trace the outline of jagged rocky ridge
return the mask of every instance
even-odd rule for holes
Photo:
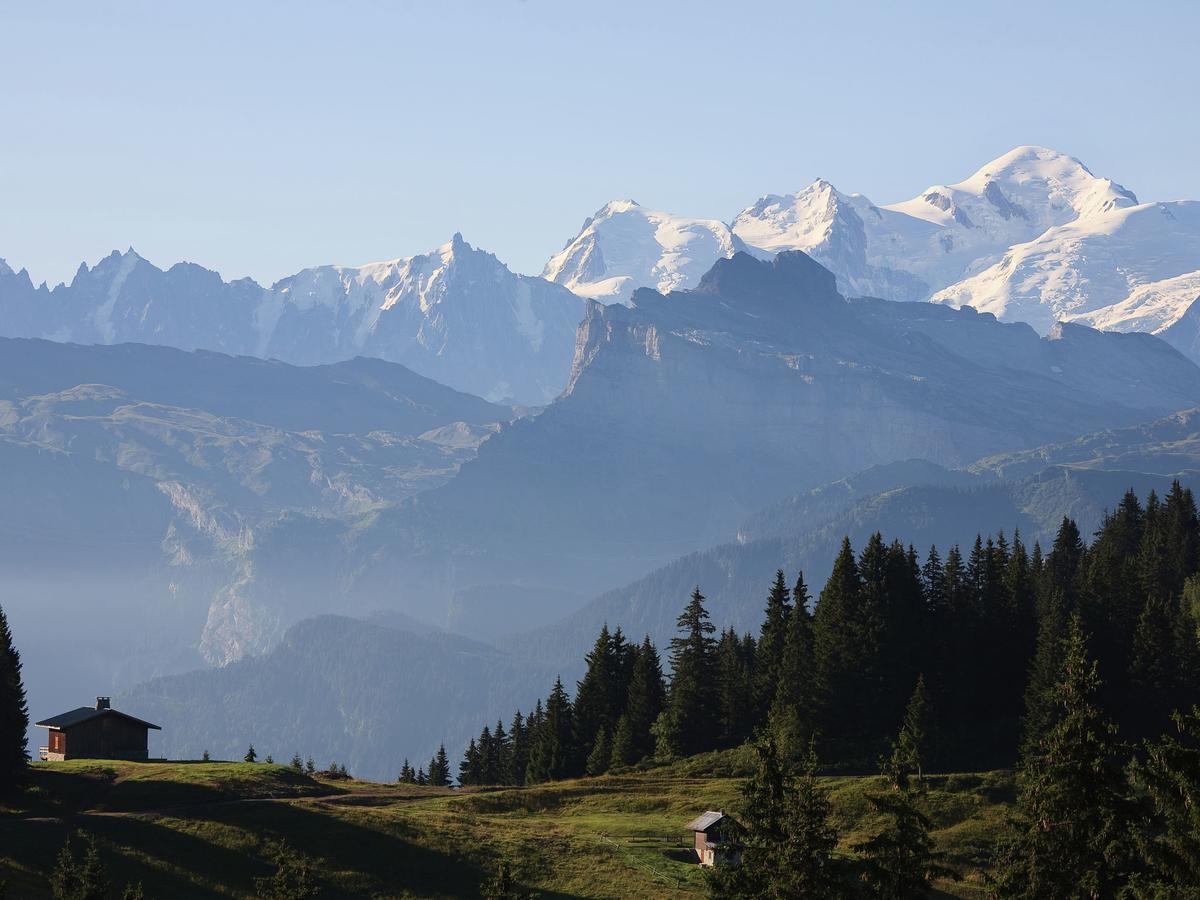
[[[357,267],[323,266],[304,270],[266,289],[247,278],[225,283],[217,273],[187,262],[161,270],[131,251],[112,254],[92,268],[82,265],[69,285],[34,287],[26,271],[16,272],[0,260],[0,334],[84,343],[140,342],[274,358],[300,365],[317,365],[365,355],[400,363],[452,387],[494,400],[541,405],[560,393],[569,372],[575,329],[582,315],[582,301],[563,288],[541,279],[513,274],[492,255],[473,248],[457,235],[448,243],[427,254]]]

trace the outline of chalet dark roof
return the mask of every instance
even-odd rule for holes
[[[715,824],[725,817],[724,812],[714,811],[706,811],[705,813],[692,820],[685,826],[688,830],[696,832],[705,832]]]
[[[80,707],[35,723],[35,727],[44,727],[60,729],[70,727],[100,716],[111,715],[142,725],[150,729],[161,730],[160,726],[145,721],[110,708]]]

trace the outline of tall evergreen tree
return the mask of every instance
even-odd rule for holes
[[[529,743],[528,726],[520,711],[517,709],[509,730],[509,749],[504,766],[504,783],[511,785],[523,785],[526,769],[528,765]]]
[[[575,740],[575,730],[572,704],[559,677],[556,681],[546,703],[543,718],[531,735],[530,757],[526,781],[532,783],[575,777],[582,774],[583,764]]]
[[[439,787],[449,787],[451,783],[449,760],[444,745],[439,745],[439,749],[429,764],[428,785]]]
[[[697,586],[689,603],[676,622],[681,635],[671,640],[672,675],[667,704],[655,727],[656,752],[665,757],[686,756],[713,749],[717,742],[717,719],[711,697],[711,688],[715,681],[715,642],[711,635],[715,631],[704,603],[705,599]]]
[[[29,723],[27,702],[22,679],[22,666],[4,610],[0,606],[0,799],[10,798],[19,791],[26,781],[28,762],[27,732]]]
[[[999,896],[1051,899],[1112,896],[1120,885],[1120,875],[1127,861],[1125,784],[1117,753],[1116,730],[1095,703],[1100,681],[1095,662],[1089,656],[1078,613],[1070,618],[1064,640],[1059,678],[1052,691],[1054,714],[1048,731],[1026,749],[1022,765],[1015,837],[1006,849],[996,889]]]
[[[756,652],[754,677],[755,681],[755,709],[757,718],[761,721],[768,713],[781,678],[780,672],[789,616],[792,610],[784,573],[781,568],[776,573],[775,579],[769,591]]]
[[[875,754],[869,747],[871,739],[879,735],[877,717],[880,692],[880,644],[883,628],[876,596],[882,587],[882,559],[878,540],[874,538],[863,555],[871,565],[871,591],[867,592],[848,538],[843,541],[830,578],[821,594],[814,613],[814,653],[820,702],[820,729],[835,756],[848,762],[869,760]]]
[[[621,750],[620,764],[633,764],[654,753],[654,740],[652,729],[663,710],[666,700],[666,689],[658,652],[647,634],[634,658],[623,718],[627,720],[627,729],[629,734],[628,751]],[[618,732],[614,739],[614,753],[619,745],[620,726],[618,722]]]
[[[917,683],[906,709],[900,730],[893,747],[890,771],[897,774],[911,772],[916,774],[918,783],[923,783],[925,767],[930,756],[934,726],[932,712],[923,675],[918,677]],[[895,779],[897,789],[905,787],[903,776]]]
[[[797,780],[788,775],[788,765],[780,758],[769,735],[755,745],[757,768],[742,788],[742,798],[731,833],[743,847],[741,865],[716,868],[709,877],[710,896],[721,898],[822,898],[846,895],[834,865],[833,854],[838,836],[831,822],[832,809],[826,793],[816,780],[816,761],[811,749],[803,756],[803,774]]]
[[[611,735],[624,698],[615,696],[616,686],[620,676],[620,660],[611,634],[605,623],[591,651],[585,655],[586,669],[584,677],[577,683],[574,703],[575,741],[582,748],[589,750],[593,747],[598,732],[603,728]]]
[[[863,879],[870,888],[870,896],[884,900],[906,900],[926,896],[933,878],[953,876],[953,872],[942,865],[931,834],[931,822],[918,808],[910,791],[905,788],[880,794],[869,794],[867,798],[876,813],[883,817],[884,824],[873,836],[854,845],[864,860]]]
[[[459,766],[458,779],[459,784],[465,786],[483,783],[483,765],[480,751],[476,739],[471,738]],[[435,765],[431,761],[430,771],[434,773]]]
[[[1135,759],[1129,768],[1133,784],[1147,796],[1149,807],[1145,816],[1140,816],[1133,832],[1138,856],[1143,862],[1144,870],[1135,874],[1128,893],[1137,900],[1193,900],[1200,895],[1200,707],[1194,707],[1189,714],[1176,716],[1178,735],[1166,735],[1146,743],[1144,757]]]
[[[748,738],[756,720],[755,715],[756,702],[753,670],[754,662],[754,643],[748,634],[744,640],[730,627],[722,633],[715,652],[716,681],[715,686],[715,699],[717,706],[718,745],[724,747],[737,746]]]
[[[794,605],[788,618],[786,635],[778,671],[779,684],[767,717],[767,729],[781,757],[786,761],[791,762],[801,759],[816,733],[819,708],[812,617],[808,609],[809,595],[801,573],[793,590]]]

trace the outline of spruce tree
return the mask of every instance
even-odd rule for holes
[[[1131,763],[1130,772],[1132,782],[1147,798],[1149,808],[1144,816],[1139,816],[1133,834],[1142,871],[1135,874],[1129,887],[1129,895],[1137,900],[1194,899],[1200,896],[1200,707],[1194,707],[1189,714],[1176,716],[1177,735],[1166,735],[1146,743],[1144,755]]]
[[[882,587],[883,554],[880,540],[876,534],[864,552],[864,558],[872,570],[870,574],[871,587],[868,591],[848,539],[844,539],[830,578],[821,594],[814,613],[814,657],[821,708],[820,729],[836,757],[846,762],[863,761],[873,758],[873,740],[881,736],[877,719],[881,686],[880,645],[883,629],[878,602]]]
[[[942,864],[933,839],[930,834],[931,822],[917,807],[912,793],[905,788],[878,794],[870,794],[866,797],[876,813],[884,817],[884,824],[873,836],[854,845],[864,860],[863,879],[870,889],[870,896],[884,900],[907,900],[927,895],[932,880],[937,877],[953,877],[954,873]]]
[[[251,763],[255,763],[257,760],[257,754],[252,743],[251,743],[244,756],[244,762]]]
[[[439,745],[439,749],[431,761],[429,767],[427,778],[429,785],[439,787],[449,787],[451,783],[450,772],[450,765],[444,745]]]
[[[715,681],[715,641],[711,636],[715,629],[704,605],[705,599],[697,586],[677,623],[681,635],[671,640],[672,679],[666,707],[655,727],[656,752],[665,757],[686,756],[713,749],[716,745],[717,722],[710,692]]]
[[[585,655],[586,669],[584,677],[577,683],[574,704],[575,740],[579,747],[591,749],[601,728],[608,730],[610,735],[621,709],[614,708],[613,687],[618,678],[619,660],[615,657],[613,640],[606,623],[602,629],[591,651]]]
[[[781,678],[781,668],[788,623],[792,608],[786,583],[784,571],[780,569],[776,573],[775,579],[768,594],[764,617],[757,646],[754,677],[755,681],[755,707],[759,721],[765,718],[769,711]]]
[[[715,700],[717,707],[718,745],[724,747],[737,746],[748,738],[755,722],[754,645],[749,635],[743,641],[733,629],[729,628],[722,633],[717,645],[715,658],[716,664]]]
[[[27,703],[22,678],[22,667],[19,653],[14,644],[12,635],[4,610],[0,606],[0,800],[14,796],[25,784],[28,765],[27,731],[29,723]]]
[[[572,705],[559,677],[556,682],[546,702],[543,718],[532,735],[527,777],[527,782],[532,783],[575,777],[582,773],[583,764],[575,742],[575,731]]]
[[[907,706],[898,736],[893,745],[892,757],[889,772],[901,776],[893,779],[896,787],[905,788],[903,773],[911,772],[916,774],[918,783],[923,784],[925,766],[930,754],[933,725],[932,711],[923,675],[918,677],[916,686]]]
[[[628,755],[621,760],[622,764],[633,764],[654,753],[655,748],[652,729],[662,712],[666,702],[666,690],[658,652],[647,634],[634,658],[623,718],[627,719],[629,735]],[[621,729],[618,722],[618,736]]]
[[[473,785],[482,783],[482,775],[483,769],[480,752],[476,740],[471,738],[459,767],[458,780],[460,785]],[[431,762],[430,772],[434,772],[434,767]]]
[[[527,721],[523,718],[521,712],[517,710],[509,730],[510,747],[505,768],[505,783],[511,785],[523,785],[528,764],[529,752],[529,730]]]
[[[779,684],[767,716],[767,729],[781,757],[790,763],[801,759],[815,733],[818,710],[812,617],[808,610],[808,592],[801,573],[793,590],[794,604],[788,619],[784,645],[778,670]]]
[[[77,836],[81,838],[85,846],[82,861],[76,861],[69,836],[60,851],[49,879],[52,894],[56,900],[106,900],[111,890],[111,885],[101,858],[96,838],[92,835],[79,832]]]
[[[997,896],[1051,899],[1112,896],[1120,885],[1120,875],[1126,863],[1126,787],[1117,753],[1116,730],[1094,702],[1100,683],[1097,666],[1089,656],[1080,618],[1076,613],[1068,622],[1058,679],[1049,696],[1054,707],[1048,730],[1024,750],[1014,836],[1004,853],[996,888]]]
[[[617,728],[612,740],[609,766],[612,768],[630,766],[639,760],[635,758],[634,737],[629,714],[623,714],[618,721]]]
[[[811,750],[804,756],[803,774],[798,780],[788,776],[786,763],[780,758],[769,735],[755,745],[757,768],[742,788],[742,799],[729,830],[742,849],[741,865],[715,868],[709,875],[710,896],[722,898],[825,898],[845,895],[834,868],[833,855],[838,836],[831,823],[831,807],[826,792],[817,784],[815,754]]]
[[[612,757],[612,747],[607,728],[602,726],[596,737],[593,747],[586,761],[585,770],[588,776],[598,776],[605,773],[609,768]]]

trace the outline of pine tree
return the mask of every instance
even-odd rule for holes
[[[635,757],[633,731],[628,713],[622,714],[613,737],[609,764],[610,768],[622,767],[631,765],[638,761]]]
[[[777,675],[779,683],[767,716],[767,729],[781,757],[790,763],[800,759],[815,733],[818,710],[812,617],[808,610],[809,595],[801,573],[793,590],[794,604],[787,621],[787,629]]]
[[[1065,898],[1111,896],[1119,885],[1119,875],[1125,861],[1126,804],[1124,780],[1117,755],[1116,730],[1094,703],[1100,682],[1095,662],[1089,658],[1080,618],[1076,613],[1068,622],[1058,680],[1050,694],[1055,709],[1048,731],[1024,751],[1014,837],[1005,851],[996,890],[1000,897]]]
[[[730,829],[733,837],[742,845],[741,865],[714,869],[709,880],[710,896],[722,898],[825,898],[845,895],[834,867],[833,854],[838,837],[831,823],[831,807],[827,795],[816,780],[816,760],[811,748],[804,758],[804,773],[798,780],[790,777],[769,736],[755,745],[757,765],[754,775],[742,787],[742,801]]]
[[[252,743],[251,743],[244,757],[244,762],[253,763],[257,761],[257,754]]]
[[[528,764],[529,750],[529,728],[519,709],[516,711],[509,731],[510,747],[505,766],[505,783],[511,785],[523,785]]]
[[[418,785],[425,786],[429,784],[428,777],[423,767],[419,767],[416,776],[416,784]]]
[[[870,794],[867,798],[876,813],[884,817],[885,825],[870,838],[854,845],[864,860],[863,879],[871,890],[871,897],[886,900],[904,900],[926,896],[932,880],[937,877],[953,877],[954,873],[940,863],[940,856],[935,849],[935,843],[930,834],[931,822],[917,807],[910,791],[905,788],[881,794]]]
[[[475,739],[471,738],[459,768],[458,780],[460,785],[473,785],[482,783],[482,773],[483,769],[480,753]],[[434,766],[431,764],[431,773]]]
[[[882,541],[875,535],[864,552],[864,558],[870,567],[871,590],[869,595],[848,539],[844,539],[830,578],[821,594],[814,613],[814,657],[820,701],[820,724],[822,733],[839,758],[847,762],[873,758],[872,739],[880,735],[877,719],[880,693],[880,643],[883,627],[877,602],[882,586]]]
[[[755,682],[755,708],[760,721],[766,717],[770,709],[781,677],[780,673],[789,618],[792,611],[784,572],[781,568],[776,573],[775,580],[769,592],[756,652],[754,678]]]
[[[575,777],[582,773],[583,766],[575,741],[575,732],[572,705],[559,677],[556,682],[546,702],[543,720],[539,723],[531,737],[530,757],[526,781],[532,783]]]
[[[415,784],[415,773],[407,758],[405,758],[401,768],[401,772],[398,778],[398,783],[409,784]]]
[[[437,787],[449,787],[451,783],[450,772],[450,763],[444,745],[439,745],[439,749],[430,763],[427,777],[429,785]]]
[[[55,867],[50,876],[50,887],[55,900],[106,900],[111,889],[106,870],[101,859],[98,845],[94,836],[79,832],[78,836],[83,840],[85,847],[82,862],[76,860],[68,837],[57,858]]]
[[[14,644],[12,635],[4,610],[0,606],[0,799],[12,797],[22,788],[26,780],[28,763],[27,731],[29,723],[27,703],[22,678],[22,667],[19,653]]]
[[[509,737],[504,730],[502,721],[498,720],[492,734],[492,740],[487,757],[486,770],[489,784],[505,784],[511,750]]]
[[[687,756],[713,749],[716,745],[717,722],[711,698],[711,688],[715,680],[715,642],[711,635],[715,631],[704,604],[705,599],[697,586],[689,603],[676,622],[681,635],[671,640],[672,679],[666,707],[655,726],[656,752],[664,757]]]
[[[1177,735],[1165,735],[1154,741],[1146,741],[1144,758],[1136,758],[1130,766],[1131,781],[1149,798],[1149,808],[1146,815],[1139,818],[1133,833],[1139,859],[1143,861],[1144,871],[1134,874],[1128,893],[1138,900],[1194,900],[1200,896],[1200,707],[1194,707],[1188,716],[1176,715]]]
[[[622,757],[622,764],[633,764],[654,753],[654,740],[652,729],[662,712],[666,702],[666,690],[658,651],[647,634],[634,658],[624,713],[629,733],[628,755]],[[621,729],[618,721],[618,735]]]
[[[619,669],[620,663],[612,637],[605,623],[592,649],[584,658],[587,666],[584,678],[577,683],[574,703],[575,739],[578,746],[589,749],[593,747],[599,730],[603,728],[611,733],[620,714],[620,708],[625,696],[616,697],[614,688],[620,676]]]
[[[1023,755],[1038,745],[1057,720],[1059,709],[1055,693],[1061,674],[1064,647],[1063,643],[1068,621],[1059,597],[1053,597],[1043,603],[1043,612],[1039,623],[1035,654],[1032,662],[1025,692],[1025,712],[1022,722],[1021,748]]]
[[[308,757],[305,763],[305,772],[310,776],[314,775],[316,771],[315,762],[312,757]]]
[[[898,736],[893,745],[892,757],[889,772],[894,773],[893,781],[897,788],[905,787],[906,773],[915,772],[919,784],[923,784],[925,763],[929,756],[933,725],[932,713],[923,675],[918,677],[916,686],[907,706]]]
[[[607,728],[602,726],[596,737],[594,745],[587,759],[585,769],[587,776],[599,776],[608,770],[612,756],[612,750]]]
[[[754,643],[748,634],[743,641],[731,627],[722,633],[715,652],[718,746],[731,747],[739,745],[748,738],[755,721]]]
[[[298,772],[303,772],[303,761],[299,753],[295,753],[290,762],[290,767]],[[407,758],[404,763],[407,765]]]

